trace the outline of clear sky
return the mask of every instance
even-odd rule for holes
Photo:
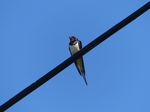
[[[148,0],[107,0],[103,1],[97,0],[27,0],[23,1],[19,0],[1,0],[0,3],[0,80],[0,105],[8,100],[58,65],[69,57],[70,55],[68,48],[69,36],[75,36],[82,41],[83,47],[116,24],[136,10],[148,2]],[[89,85],[87,87],[84,81],[76,69],[74,64],[71,65],[47,82],[7,110],[6,112],[150,112],[150,11],[148,11],[141,16],[113,35],[84,56],[85,67],[87,79]]]

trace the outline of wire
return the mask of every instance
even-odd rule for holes
[[[60,72],[67,67],[77,59],[85,54],[91,50],[99,44],[105,40],[110,36],[112,35],[125,26],[138,17],[149,9],[150,9],[150,2],[147,3],[136,11],[120,22],[114,26],[97,38],[84,47],[84,48],[72,56],[67,59],[59,65],[52,70],[36,81],[23,90],[6,102],[0,106],[0,112],[2,112],[6,110],[23,98],[29,94],[43,84],[56,75]]]

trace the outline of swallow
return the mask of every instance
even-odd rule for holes
[[[69,37],[70,40],[69,45],[69,50],[71,54],[72,55],[76,53],[82,49],[82,42],[75,37],[73,36]],[[86,85],[88,85],[85,74],[85,70],[84,65],[83,57],[81,57],[74,62],[77,69],[80,75],[83,76],[84,82],[85,80]]]

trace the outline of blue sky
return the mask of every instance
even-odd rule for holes
[[[73,35],[82,41],[83,46],[84,46],[116,24],[149,1],[147,0],[128,0],[124,1],[116,0],[111,1],[111,0],[102,1],[98,0],[75,0],[60,0],[56,1],[52,0],[28,0],[24,1],[16,0],[12,1],[6,0],[0,0],[0,49],[1,53],[0,58],[1,61],[0,66],[1,70],[0,74],[0,105],[8,100],[48,72],[66,59],[71,56],[68,49],[69,38],[68,37]],[[149,112],[150,110],[149,106],[150,102],[150,67],[150,53],[149,48],[150,34],[149,32],[150,26],[149,22],[150,18],[150,11],[148,11],[141,16],[113,35],[84,56],[86,74],[89,85],[86,86],[82,77],[78,73],[74,64],[71,65],[40,87],[7,110],[7,112],[50,112],[48,111],[57,112]]]

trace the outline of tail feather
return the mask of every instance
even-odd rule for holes
[[[83,78],[86,84],[87,85],[88,85],[85,75],[83,75]]]

